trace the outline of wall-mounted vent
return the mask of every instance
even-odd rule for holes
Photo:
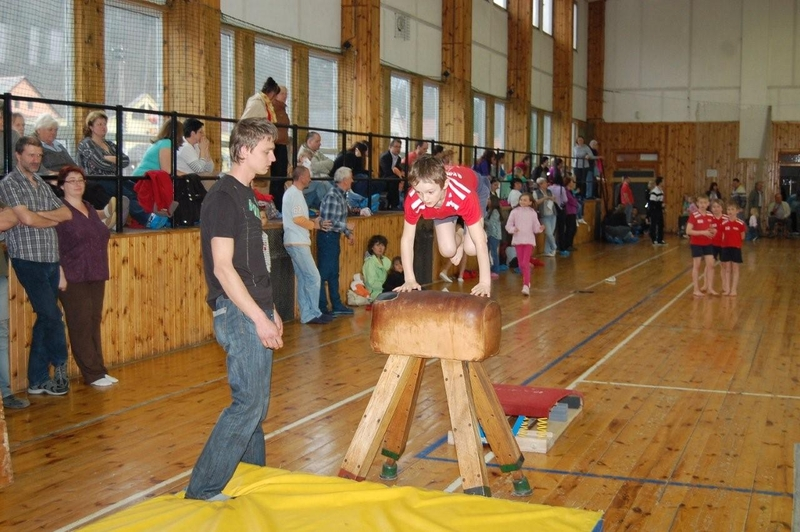
[[[398,13],[395,13],[395,26],[394,37],[401,40],[406,41],[410,41],[410,26],[411,22],[409,17],[406,15]]]

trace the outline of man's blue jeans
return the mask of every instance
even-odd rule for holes
[[[33,309],[37,316],[32,331],[32,338],[29,356],[28,371],[29,386],[34,387],[50,379],[49,365],[57,366],[67,363],[67,348],[64,324],[58,302],[59,263],[36,262],[12,258],[11,263],[19,281],[25,290]]]
[[[265,444],[262,423],[267,413],[270,396],[273,351],[264,347],[257,334],[254,322],[249,318],[230,300],[221,295],[217,300],[214,315],[214,329],[217,340],[227,354],[228,383],[231,389],[232,403],[221,414],[193,470],[191,479],[186,492],[186,498],[206,500],[219,494],[232,477],[239,462],[265,466]],[[273,312],[265,310],[269,318],[273,320]]]
[[[5,397],[12,395],[12,391],[10,385],[10,371],[8,335],[9,312],[8,305],[8,277],[4,275],[0,277],[0,396]],[[3,260],[1,256],[0,260]]]
[[[319,310],[322,312],[328,312],[328,291],[330,294],[331,310],[341,309],[344,307],[339,294],[339,272],[340,242],[341,234],[338,232],[331,232],[317,231],[316,235],[317,241],[317,260],[321,282],[319,294]]]
[[[500,240],[490,236],[488,238],[488,247],[491,260],[492,263],[490,269],[491,273],[499,273],[499,250]]]
[[[285,249],[291,258],[297,282],[297,292],[301,323],[307,323],[321,315],[318,304],[321,284],[320,275],[312,256],[309,245],[285,245]]]

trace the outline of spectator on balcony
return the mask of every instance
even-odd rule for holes
[[[275,124],[278,128],[278,136],[275,142],[275,154],[276,160],[271,168],[270,189],[270,194],[273,195],[275,204],[278,210],[282,211],[282,200],[287,180],[286,178],[289,174],[289,151],[288,147],[291,141],[288,126],[292,123],[286,109],[287,105],[288,89],[284,86],[280,86],[280,91],[273,99],[273,104],[276,114],[276,119]]]
[[[121,152],[113,141],[106,139],[108,129],[107,125],[108,119],[106,113],[100,110],[89,112],[86,118],[83,130],[84,137],[78,145],[78,159],[87,176],[117,176],[117,158],[121,156],[121,165],[123,169],[131,163],[128,156]],[[95,209],[104,209],[103,219],[107,226],[114,226],[114,209],[107,206],[116,204],[110,200],[116,195],[116,182],[111,180],[88,181],[85,188],[84,199],[90,202]],[[129,205],[129,198],[123,198],[123,221],[127,216]]]
[[[421,156],[427,153],[429,147],[428,142],[424,140],[421,140],[416,142],[414,151],[410,152],[403,162],[406,168],[406,171],[410,170],[416,160]]]
[[[183,135],[184,141],[177,153],[177,175],[181,176],[189,174],[209,174],[213,172],[214,168],[214,163],[210,153],[210,144],[209,140],[206,136],[203,122],[195,118],[187,118],[183,124]]]
[[[129,157],[120,151],[113,141],[106,139],[108,117],[104,111],[92,111],[87,115],[83,131],[84,138],[78,145],[78,156],[80,165],[85,171],[87,176],[113,176],[117,174],[117,158],[121,157],[121,168],[126,168],[130,163]],[[110,196],[116,192],[116,187],[113,181],[100,181],[99,183]]]
[[[183,129],[181,121],[171,118],[163,123],[156,136],[151,140],[152,144],[145,153],[140,163],[134,171],[132,176],[144,176],[147,172],[157,170],[171,173],[172,167],[173,148],[172,143],[173,127],[175,136],[178,140],[179,147],[183,142]],[[155,229],[164,227],[168,220],[167,213],[146,212],[139,203],[137,195],[134,189],[135,183],[132,179],[123,182],[123,194],[130,199],[130,216],[141,226]]]
[[[41,141],[43,150],[43,156],[39,173],[42,176],[55,176],[61,168],[65,166],[77,166],[77,164],[73,159],[64,145],[56,139],[58,134],[59,126],[58,122],[49,114],[43,114],[36,118],[34,125],[34,135]]]
[[[395,138],[390,141],[389,147],[386,152],[382,154],[379,161],[380,177],[384,179],[389,179],[386,200],[388,209],[392,210],[400,207],[400,193],[404,188],[405,171],[403,169],[400,157],[401,143],[400,139]],[[394,181],[398,179],[401,181]]]
[[[302,190],[308,208],[312,209],[319,210],[322,199],[333,186],[328,179],[327,171],[323,173],[319,173],[315,172],[314,153],[307,146],[302,146],[298,151],[298,165],[308,169],[311,176],[310,182]],[[332,165],[333,161],[326,158]],[[322,167],[317,164],[317,168]]]
[[[492,172],[492,167],[496,161],[496,156],[494,150],[488,149],[490,150],[485,150],[481,157],[475,163],[472,169],[481,176],[490,176]]]
[[[3,130],[3,124],[1,119],[0,121],[0,169],[2,169],[4,162],[6,158],[5,145],[5,133]],[[11,137],[11,142],[12,152],[13,154],[13,148],[21,136],[13,126],[9,133]],[[9,168],[13,168],[14,163],[13,160]]]
[[[59,172],[58,185],[64,192],[64,204],[72,214],[72,218],[57,225],[60,271],[59,296],[64,312],[73,356],[80,370],[85,383],[99,387],[107,387],[119,381],[109,375],[103,360],[101,329],[105,283],[109,279],[108,250],[109,232],[95,210],[83,197],[86,180],[83,171],[77,167],[64,167]]]
[[[352,208],[370,208],[372,212],[377,211],[380,198],[379,186],[385,183],[376,183],[372,186],[368,186],[369,173],[365,166],[365,162],[369,149],[369,143],[360,141],[353,144],[347,151],[340,153],[334,161],[330,176],[333,177],[339,168],[344,167],[351,169],[354,181],[348,189],[346,194],[348,203]],[[365,197],[369,192],[370,198]]]
[[[306,148],[311,154],[310,158],[312,178],[316,178],[329,175],[333,167],[334,161],[323,154],[320,149],[322,141],[321,135],[317,132],[313,131],[308,131],[305,142],[301,148]],[[299,151],[298,156],[299,159]]]
[[[19,137],[25,136],[25,129],[26,125],[25,118],[22,114],[18,112],[14,112],[12,115],[12,130],[16,131]]]

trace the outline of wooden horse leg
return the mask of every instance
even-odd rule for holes
[[[390,355],[388,359],[350,445],[339,472],[338,476],[360,481],[365,479],[380,446],[389,423],[393,417],[397,406],[403,393],[407,388],[407,383],[413,372],[415,357]]]
[[[410,376],[402,393],[394,415],[389,424],[383,443],[381,454],[387,458],[382,467],[380,477],[385,480],[395,480],[397,476],[397,462],[405,451],[412,419],[414,415],[415,408],[424,371],[425,359],[415,357]]]
[[[442,359],[441,362],[456,451],[464,489],[464,493],[491,496],[491,492],[488,484],[488,476],[483,457],[483,449],[478,430],[478,425],[468,371],[464,361]]]
[[[514,495],[525,496],[532,494],[532,490],[528,481],[521,470],[524,459],[516,440],[512,433],[493,386],[489,379],[483,366],[478,362],[468,362],[470,380],[478,418],[488,443],[495,455],[502,471],[512,473],[514,490]]]

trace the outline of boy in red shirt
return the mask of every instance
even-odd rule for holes
[[[408,174],[409,189],[404,204],[404,227],[400,244],[405,283],[394,290],[402,292],[421,289],[415,278],[413,266],[413,253],[417,222],[421,218],[434,220],[435,231],[440,253],[457,266],[464,254],[477,256],[479,269],[479,282],[471,291],[472,295],[490,297],[490,270],[487,240],[483,225],[484,207],[487,203],[489,188],[480,186],[478,176],[470,168],[455,166],[445,166],[441,161],[430,155],[419,156]],[[467,231],[456,230],[456,219],[461,216]],[[485,192],[485,197],[479,199],[479,191]]]
[[[741,246],[746,234],[747,228],[745,224],[738,216],[740,209],[738,205],[734,203],[730,203],[727,208],[728,215],[727,220],[722,227],[722,252],[721,257],[723,276],[723,295],[737,296],[739,276],[739,266],[742,262]]]
[[[718,295],[713,289],[714,262],[712,240],[715,234],[715,230],[712,226],[713,215],[707,211],[709,203],[708,196],[698,196],[696,202],[698,210],[690,215],[686,228],[686,234],[689,235],[693,260],[692,278],[694,287],[694,296],[703,298],[705,294],[700,290],[699,281],[699,272],[701,263],[705,261],[705,284],[708,289],[708,293],[712,295]]]

